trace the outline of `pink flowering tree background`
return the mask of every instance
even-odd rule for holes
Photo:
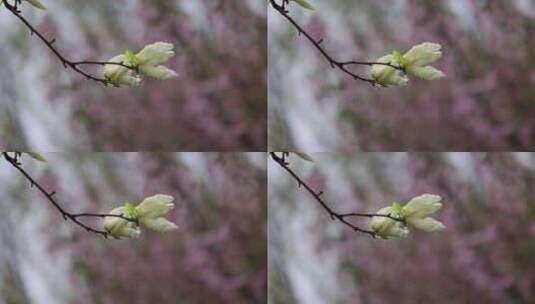
[[[533,54],[535,43],[530,34],[534,30],[535,6],[532,1],[481,1],[463,0],[449,1],[345,0],[319,1],[309,0],[317,10],[313,11],[304,10],[294,4],[290,6],[290,15],[318,40],[323,38],[321,45],[339,60],[374,60],[395,50],[405,51],[415,44],[428,41],[443,45],[443,57],[434,65],[447,74],[446,78],[431,82],[415,80],[407,86],[384,89],[353,80],[336,69],[332,69],[322,56],[274,10],[268,10],[269,72],[269,146],[273,149],[293,149],[299,151],[398,151],[402,150],[435,151],[528,150],[535,145],[535,106],[533,96],[535,92],[535,64]],[[365,76],[370,71],[366,66],[354,69]]]
[[[66,57],[78,60],[106,60],[127,50],[139,51],[143,46],[156,41],[166,41],[175,45],[176,54],[166,65],[178,73],[179,77],[164,81],[148,80],[138,88],[106,88],[64,68],[54,55],[11,14],[4,8],[0,9],[0,20],[4,33],[0,39],[0,109],[0,146],[20,150],[55,151],[183,151],[266,150],[266,32],[265,5],[252,0],[239,2],[206,0],[190,1],[60,1],[45,1],[48,10],[39,10],[27,5],[22,6],[22,13],[44,36],[57,39],[54,44]],[[100,68],[85,67],[89,72],[100,73]]]
[[[302,176],[308,184],[325,192],[322,196],[335,210],[350,212],[374,212],[394,201],[405,203],[412,197],[425,193],[441,195],[444,208],[432,216],[448,227],[442,232],[430,233],[412,230],[407,239],[379,240],[353,231],[331,219],[316,202],[273,162],[268,166],[269,180],[269,252],[268,256],[270,303],[480,303],[529,303],[535,300],[535,211],[533,183],[535,179],[535,159],[533,154],[522,153],[314,153],[315,164],[290,156],[290,166]],[[355,221],[368,229],[369,219]]]
[[[134,203],[157,192],[172,195],[175,199],[175,208],[165,217],[178,225],[178,229],[167,233],[156,233],[144,230],[139,239],[125,240],[105,239],[63,220],[54,208],[12,168],[4,161],[0,161],[0,177],[4,190],[0,193],[2,213],[0,224],[0,301],[8,303],[150,303],[264,303],[267,296],[266,199],[266,157],[264,153],[92,153],[86,154],[46,153],[47,163],[39,163],[23,156],[23,166],[43,185],[57,192],[55,197],[66,210],[85,212],[106,212],[129,201]],[[88,221],[98,227],[102,220]]]

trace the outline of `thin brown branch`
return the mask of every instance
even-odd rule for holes
[[[398,221],[403,221],[389,214],[359,213],[338,213],[331,208],[322,197],[324,191],[316,191],[309,185],[291,169],[287,160],[288,153],[284,152],[279,156],[274,152],[270,152],[271,158],[293,178],[297,183],[299,188],[303,187],[319,204],[328,214],[332,220],[337,220],[346,226],[357,232],[365,233],[375,238],[377,234],[373,231],[364,229],[348,221],[348,218],[355,217],[365,217],[369,218],[376,217],[386,217]]]
[[[124,219],[131,222],[137,223],[137,221],[122,215],[94,213],[72,213],[67,211],[58,203],[54,197],[56,193],[55,191],[48,191],[33,178],[22,166],[19,159],[20,159],[21,152],[13,152],[14,156],[9,155],[8,152],[2,152],[2,155],[6,161],[19,171],[26,179],[30,184],[31,187],[36,187],[39,191],[55,208],[62,216],[64,220],[69,220],[89,232],[99,234],[107,238],[108,236],[108,232],[94,228],[82,222],[80,218],[94,217],[95,218],[116,217]]]
[[[374,86],[380,85],[375,79],[362,76],[348,69],[351,66],[358,65],[365,66],[382,65],[391,67],[395,69],[403,71],[401,67],[391,63],[387,63],[366,61],[359,61],[355,60],[343,61],[338,60],[331,56],[327,50],[322,45],[325,39],[316,39],[309,33],[291,17],[288,8],[289,0],[282,0],[282,4],[278,4],[275,0],[269,0],[271,6],[291,24],[297,31],[299,35],[303,35],[320,53],[326,60],[332,68],[338,69],[342,72],[348,75],[354,79],[366,82]]]
[[[3,5],[27,27],[32,35],[35,34],[52,52],[59,60],[65,68],[69,68],[88,79],[94,81],[99,82],[106,86],[109,84],[108,79],[97,77],[82,70],[79,66],[88,65],[98,65],[102,66],[107,65],[115,65],[122,66],[129,69],[136,70],[136,68],[121,62],[91,61],[73,61],[66,58],[54,45],[56,41],[55,39],[48,39],[41,33],[21,14],[21,10],[19,10],[19,2],[15,0],[14,4],[10,4],[8,0],[4,0]]]

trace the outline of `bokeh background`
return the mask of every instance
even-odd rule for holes
[[[101,153],[78,154],[47,153],[48,163],[40,163],[26,157],[22,158],[23,167],[42,184],[57,192],[56,197],[65,209],[74,212],[106,212],[126,201],[136,202],[156,193],[165,193],[175,197],[175,209],[169,213],[168,218],[179,225],[178,230],[163,234],[144,231],[138,240],[107,240],[62,220],[57,211],[4,160],[0,161],[0,269],[0,304],[31,303],[43,304],[100,303],[264,303],[267,295],[266,190],[266,155],[262,153],[188,153],[169,154]]]
[[[531,0],[358,0],[309,0],[317,9],[313,12],[301,9],[294,4],[290,8],[291,15],[317,38],[324,38],[323,44],[335,58],[342,60],[374,60],[396,49],[403,51],[416,44],[426,41],[441,43],[444,47],[444,57],[435,65],[449,75],[445,79],[433,82],[413,81],[408,87],[384,89],[372,87],[365,83],[352,80],[329,66],[314,48],[302,37],[273,9],[268,9],[269,77],[269,145],[272,150],[285,150],[326,152],[334,151],[448,151],[531,150],[535,145],[535,41],[532,37],[535,30],[535,2]],[[368,68],[363,67],[354,70],[368,75]]]
[[[535,154],[483,153],[410,154],[402,153],[356,153],[346,154],[316,153],[312,164],[295,157],[290,157],[290,166],[316,189],[324,191],[323,198],[338,212],[374,212],[394,201],[405,202],[415,196],[425,193],[434,193],[443,196],[443,208],[433,216],[443,222],[448,228],[440,233],[413,232],[406,240],[377,240],[355,232],[330,219],[320,206],[303,190],[273,161],[268,162],[268,180],[269,214],[268,227],[269,303],[304,303],[308,304],[345,303],[534,303],[535,297]],[[369,219],[362,219],[354,222],[369,228]]]
[[[265,151],[267,145],[266,50],[266,5],[262,1],[252,0],[235,1],[227,0],[176,0],[172,1],[136,0],[101,1],[42,0],[48,9],[42,12],[27,5],[23,6],[23,15],[48,37],[56,37],[56,45],[66,57],[75,60],[106,60],[129,49],[136,51],[149,43],[162,40],[172,42],[176,47],[176,56],[167,64],[180,74],[179,78],[166,81],[147,81],[139,88],[106,88],[97,83],[87,81],[81,76],[65,69],[51,53],[36,37],[30,37],[27,29],[11,14],[4,9],[0,8],[0,25],[2,32],[0,40],[0,145],[13,150],[62,151]]]

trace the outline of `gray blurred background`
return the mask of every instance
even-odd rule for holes
[[[83,153],[46,153],[47,163],[39,163],[23,155],[22,165],[38,182],[50,191],[57,191],[55,197],[64,209],[74,213],[83,212],[106,213],[127,201],[137,203],[146,197],[158,193],[172,195],[175,199],[175,208],[166,217],[177,224],[179,229],[161,234],[144,230],[138,240],[107,240],[63,220],[60,214],[2,158],[0,165],[0,304],[140,303],[264,303],[267,296],[266,285],[267,260],[266,236],[266,159],[264,153]],[[87,219],[86,223],[99,227],[102,221]]]
[[[251,0],[237,2],[226,0],[169,1],[137,0],[102,1],[42,0],[48,10],[39,10],[27,5],[21,6],[23,16],[47,38],[56,38],[55,46],[70,60],[90,60],[105,61],[129,49],[137,52],[145,45],[158,41],[167,41],[175,45],[176,55],[165,65],[178,72],[180,77],[165,81],[147,80],[138,88],[105,88],[101,84],[85,80],[82,76],[64,68],[55,56],[14,16],[4,8],[0,6],[0,25],[3,33],[0,40],[0,147],[13,150],[61,152],[71,151],[263,151],[266,147],[267,122],[266,75],[266,6],[261,1]],[[84,66],[86,72],[100,73],[100,67]]]
[[[443,197],[443,209],[432,216],[448,226],[442,233],[412,232],[406,240],[380,240],[358,233],[330,219],[318,203],[272,160],[268,164],[268,186],[269,208],[268,231],[269,303],[304,303],[309,304],[344,303],[532,303],[535,299],[535,191],[535,153],[313,153],[314,163],[306,162],[293,156],[289,157],[290,167],[317,191],[324,191],[322,198],[337,212],[374,212],[394,201],[405,203],[412,197],[425,193],[433,193]],[[369,219],[365,218],[353,222],[364,228],[369,228]]]
[[[409,86],[401,88],[375,88],[366,83],[354,80],[330,66],[314,47],[272,8],[268,9],[268,49],[269,145],[271,150],[321,152],[348,151],[530,151],[535,145],[535,61],[533,57],[535,24],[535,0],[432,0],[329,0],[310,0],[316,11],[305,10],[294,4],[289,7],[291,16],[309,33],[317,39],[323,38],[322,46],[336,59],[371,61],[390,53],[395,49],[404,52],[414,45],[427,41],[443,44],[444,57],[433,65],[447,73],[447,78],[432,82],[413,79]],[[355,67],[354,71],[368,76],[369,67]]]

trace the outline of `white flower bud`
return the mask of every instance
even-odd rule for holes
[[[427,66],[423,67],[407,67],[406,70],[408,74],[411,74],[422,79],[427,80],[434,80],[442,78],[446,76],[443,72],[431,66]]]
[[[173,203],[174,198],[172,196],[160,194],[156,194],[143,200],[136,208],[136,212],[138,216],[139,223],[149,229],[159,232],[166,232],[172,230],[177,229],[177,226],[173,223],[162,217],[175,207]]]
[[[120,65],[106,64],[104,67],[104,78],[111,84],[117,87],[122,85],[127,86],[137,86],[141,83],[141,78],[131,69]],[[119,55],[110,59],[108,62],[119,63],[125,63],[125,59],[124,55]]]
[[[375,62],[382,63],[388,63],[397,65],[403,70],[384,65],[372,65],[371,72],[372,78],[378,83],[384,86],[403,86],[408,83],[408,79],[407,75],[412,75],[425,80],[434,80],[442,78],[446,76],[443,72],[429,65],[441,58],[442,53],[440,44],[426,42],[413,47],[403,55],[399,51],[394,51],[391,55],[387,55],[380,58]]]
[[[108,216],[104,218],[104,222],[103,226],[105,231],[115,238],[119,239],[128,238],[137,238],[140,234],[140,230],[135,223],[119,217]],[[124,207],[119,207],[112,210],[110,214],[116,215],[120,215],[124,214]]]
[[[380,237],[385,239],[392,238],[403,238],[408,236],[409,230],[399,221],[391,219],[392,218],[376,216],[372,218],[371,225],[372,230]],[[386,215],[391,214],[393,208],[389,207],[386,207],[379,210],[376,214]]]
[[[435,80],[446,76],[443,72],[429,65],[433,63],[442,57],[441,44],[426,42],[411,48],[408,52],[403,55],[404,67],[407,73],[426,80]]]
[[[46,9],[45,6],[38,1],[36,0],[26,0],[28,3],[37,8],[42,9]],[[0,0],[0,5],[2,5],[3,1],[4,0]]]
[[[403,208],[406,217],[426,217],[436,212],[441,209],[442,205],[440,196],[431,194],[425,194],[412,198]]]
[[[371,74],[373,79],[378,83],[384,86],[407,86],[409,79],[401,71],[394,68],[390,66],[384,65],[373,65],[371,69]],[[381,63],[389,63],[394,64],[393,57],[392,55],[386,55],[376,60],[376,62]]]
[[[136,54],[136,56],[139,61],[139,65],[150,65],[154,66],[162,64],[167,62],[170,58],[174,56],[175,52],[173,51],[174,47],[172,43],[159,42],[155,42],[144,47],[141,51]]]
[[[430,217],[425,217],[427,218],[408,218],[406,219],[408,227],[415,228],[428,232],[432,232],[444,230],[446,227],[441,222],[434,219]]]
[[[160,64],[166,63],[169,59],[175,55],[173,43],[157,42],[146,46],[139,52],[135,55],[137,59],[140,73],[157,79],[164,80],[171,78],[176,77],[177,73]]]
[[[145,75],[156,79],[163,80],[169,79],[177,76],[176,72],[162,65],[175,55],[173,43],[157,42],[146,46],[139,52],[135,54],[131,51],[127,50],[124,54],[116,56],[110,59],[109,62],[122,63],[131,67],[129,68],[120,65],[106,64],[104,68],[104,78],[110,83],[116,86],[126,85],[127,86],[136,86],[140,84],[141,80],[141,75]]]
[[[407,52],[403,56],[407,62],[405,66],[417,66],[422,67],[433,63],[442,57],[441,44],[426,42],[421,44],[414,46]]]
[[[33,6],[40,9],[45,9],[45,6],[38,1],[36,0],[25,0]]]
[[[442,207],[441,200],[441,196],[429,194],[424,194],[411,199],[403,208],[397,202],[391,206],[380,209],[376,214],[385,215],[390,215],[400,219],[399,221],[388,217],[384,217],[376,216],[372,217],[371,228],[377,235],[383,238],[398,238],[405,237],[409,234],[409,229],[414,228],[430,232],[440,231],[447,228],[440,222],[428,216],[438,211]]]
[[[40,153],[34,152],[23,152],[28,155],[35,160],[43,162],[47,162],[46,158]]]
[[[410,228],[417,228],[429,232],[440,231],[446,228],[442,223],[428,216],[440,210],[442,206],[441,202],[441,196],[429,194],[424,194],[410,200],[403,208],[403,213],[405,221]]]
[[[103,225],[105,231],[115,238],[131,238],[139,236],[140,232],[138,223],[147,228],[159,232],[165,232],[177,229],[177,225],[167,220],[163,217],[174,208],[173,197],[168,195],[157,194],[147,198],[145,198],[137,207],[127,202],[124,206],[113,209],[109,214],[118,215],[122,215],[127,218],[136,221],[130,221],[121,217],[105,216]]]
[[[302,7],[310,10],[314,10],[314,7],[306,0],[290,0],[294,2],[295,2],[301,6]]]
[[[144,199],[136,208],[137,211],[140,218],[145,217],[155,218],[156,217],[160,217],[165,215],[174,208],[173,200],[175,199],[171,196],[162,194],[157,194],[150,197]]]
[[[144,74],[153,78],[159,79],[162,80],[166,80],[172,78],[177,77],[178,74],[172,70],[166,67],[161,65],[159,66],[150,66],[143,65],[139,66],[139,71]]]
[[[141,224],[150,229],[157,232],[165,232],[173,230],[178,228],[177,225],[169,221],[162,217],[159,217],[155,218],[140,218],[140,224]]]
[[[290,152],[296,155],[300,158],[306,161],[310,162],[314,162],[314,160],[310,154],[302,152]]]

